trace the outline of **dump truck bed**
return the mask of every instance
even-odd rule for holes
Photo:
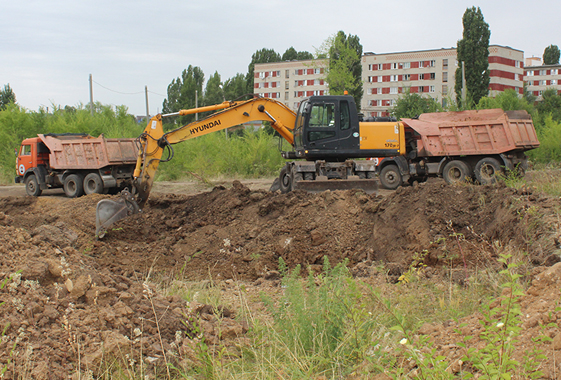
[[[539,147],[539,142],[530,115],[525,111],[504,111],[500,109],[485,110],[433,113],[422,114],[418,119],[402,119],[403,124],[418,133],[417,140],[417,148],[418,156],[450,156],[473,155],[491,155],[514,151],[525,151]]]
[[[69,169],[97,169],[112,165],[135,164],[137,159],[138,149],[134,138],[122,138],[108,139],[101,135],[97,138],[90,136],[57,136],[38,134],[39,137],[50,150],[49,160],[51,168],[64,170]]]

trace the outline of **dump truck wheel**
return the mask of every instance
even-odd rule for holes
[[[31,175],[26,178],[25,182],[26,192],[29,196],[32,196],[37,197],[41,195],[42,191],[39,186],[38,183],[37,179],[35,175]]]
[[[84,191],[87,195],[96,193],[98,194],[102,194],[104,190],[104,187],[103,182],[100,176],[96,173],[90,173],[84,178],[83,185]]]
[[[81,175],[76,174],[72,174],[65,178],[63,189],[66,195],[71,198],[75,198],[83,195],[83,179]]]
[[[292,177],[291,173],[288,169],[286,165],[280,170],[279,181],[280,189],[281,193],[287,193],[291,191],[292,189]]]
[[[463,182],[468,182],[470,177],[470,171],[468,165],[462,161],[458,160],[454,160],[447,163],[444,168],[443,173],[443,177],[447,184],[455,184]]]
[[[475,167],[475,176],[478,182],[482,185],[492,184],[496,182],[497,178],[497,175],[501,173],[501,169],[499,161],[494,158],[490,157],[485,157],[478,162]]]
[[[380,180],[381,184],[385,189],[394,190],[402,185],[402,177],[398,167],[395,165],[387,165],[381,170],[380,175]]]

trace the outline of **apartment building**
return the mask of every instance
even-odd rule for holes
[[[296,111],[301,100],[307,97],[315,95],[327,95],[328,91],[328,87],[325,81],[325,70],[326,60],[305,60],[301,61],[290,61],[270,63],[255,64],[254,73],[254,93],[267,98],[272,98],[280,101],[292,109]]]
[[[430,50],[381,54],[365,53],[362,58],[363,80],[364,93],[361,105],[362,112],[367,116],[388,116],[392,108],[401,94],[408,90],[412,93],[417,93],[423,96],[428,96],[438,101],[441,105],[446,106],[449,99],[455,99],[455,74],[458,67],[456,47]],[[489,48],[490,96],[510,88],[521,94],[523,90],[523,52],[512,48],[492,44]]]
[[[361,111],[366,117],[388,116],[400,95],[407,89],[411,92],[432,97],[445,106],[449,99],[455,99],[455,73],[458,66],[456,48],[444,48],[440,49],[380,54],[365,53],[362,58],[362,76],[364,93],[361,103]],[[279,100],[292,109],[297,110],[299,102],[304,98],[314,95],[328,95],[328,86],[324,79],[327,60],[306,60],[256,64],[254,72],[254,93]],[[524,59],[522,51],[498,45],[491,45],[489,49],[490,91],[491,96],[508,88],[512,88],[519,93],[523,92]]]
[[[561,65],[557,64],[558,65],[538,65],[525,67],[524,78],[527,91],[528,91],[537,97],[537,100],[541,100],[542,93],[547,89],[552,88],[556,89],[558,93],[561,93]]]

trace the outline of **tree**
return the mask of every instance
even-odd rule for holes
[[[547,47],[546,47],[544,51],[543,58],[543,63],[546,65],[554,65],[559,64],[560,60],[560,51],[558,46],[556,45],[551,45]]]
[[[245,77],[242,73],[238,73],[233,77],[225,81],[223,86],[225,99],[228,100],[235,100],[241,97],[246,94],[246,82]]]
[[[253,93],[254,77],[254,67],[256,63],[264,63],[281,62],[281,56],[272,49],[263,48],[263,49],[257,51],[252,55],[252,59],[248,67],[248,72],[246,76],[246,93]]]
[[[550,88],[545,90],[542,94],[542,100],[537,103],[536,108],[538,112],[540,118],[542,123],[549,114],[554,122],[561,122],[561,97],[555,88]]]
[[[442,111],[442,108],[436,100],[430,97],[424,97],[416,93],[411,93],[410,89],[406,89],[404,93],[399,96],[394,107],[391,111],[391,115],[399,119],[406,118],[413,118],[423,113],[436,112]]]
[[[16,102],[16,98],[15,94],[11,88],[9,84],[5,84],[3,90],[0,90],[0,110],[4,110],[8,104]]]
[[[467,9],[463,16],[463,38],[458,41],[457,52],[457,59],[459,64],[455,74],[455,89],[458,105],[460,103],[462,108],[466,108],[466,104],[461,104],[462,82],[462,69],[461,64],[464,63],[466,88],[469,97],[476,105],[481,98],[488,95],[489,90],[490,74],[488,68],[489,45],[490,33],[489,26],[484,20],[483,14],[479,8],[472,7]]]
[[[346,91],[354,97],[357,107],[359,109],[363,91],[362,82],[362,72],[361,59],[363,49],[358,36],[351,35],[347,36],[343,31],[339,31],[335,36],[327,41],[329,64],[327,71],[326,80],[329,86],[329,92],[333,95],[341,95]]]
[[[515,90],[511,89],[508,89],[503,92],[498,93],[494,98],[488,97],[482,97],[477,105],[477,109],[489,109],[500,108],[505,111],[514,110],[525,110],[529,112],[529,113],[533,112],[533,107],[524,97],[520,98]]]
[[[187,69],[183,71],[181,77],[172,80],[167,90],[168,97],[163,102],[163,113],[170,113],[177,112],[182,109],[196,108],[196,98],[198,92],[198,98],[202,100],[203,96],[202,88],[204,81],[204,74],[201,68],[190,65]],[[173,122],[178,122],[182,124],[187,124],[195,119],[195,115],[187,115],[172,121]],[[202,102],[199,99],[199,106]],[[171,119],[164,119],[165,122]]]
[[[282,56],[282,61],[301,60],[307,60],[312,59],[314,58],[312,54],[306,51],[303,51],[297,52],[294,47],[290,46],[292,47],[288,48]]]

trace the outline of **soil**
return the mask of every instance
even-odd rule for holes
[[[561,286],[559,199],[534,193],[529,187],[516,190],[502,186],[449,186],[438,180],[369,195],[357,190],[331,191],[315,194],[297,191],[286,194],[267,191],[270,181],[225,182],[207,190],[187,184],[157,183],[145,210],[114,225],[102,240],[94,240],[96,202],[112,196],[95,194],[71,200],[55,192],[36,198],[25,196],[21,186],[0,186],[0,279],[9,277],[0,290],[0,316],[6,332],[0,342],[0,363],[7,364],[7,378],[57,379],[102,373],[115,359],[133,362],[142,356],[147,373],[170,362],[179,366],[198,361],[194,344],[203,337],[208,344],[223,343],[233,354],[244,342],[250,324],[236,312],[240,283],[248,293],[279,292],[278,262],[281,257],[291,269],[298,265],[320,271],[326,255],[333,265],[346,260],[354,275],[368,281],[379,279],[395,283],[422,255],[424,264],[436,275],[457,267],[453,281],[461,283],[477,270],[500,267],[497,255],[510,249],[524,250],[531,259],[526,275],[531,286],[521,299],[523,331],[516,344],[520,355],[535,344],[531,341],[543,333],[553,340],[542,345],[548,355],[541,366],[546,378],[556,379],[561,361],[561,313],[557,310]],[[420,333],[429,335],[437,351],[461,367],[460,334],[480,337],[482,315],[473,315],[455,323],[422,326]],[[225,306],[213,307],[195,299],[189,303],[168,289],[181,287],[192,281],[202,288],[212,285],[222,290]],[[379,276],[382,263],[385,275]]]

